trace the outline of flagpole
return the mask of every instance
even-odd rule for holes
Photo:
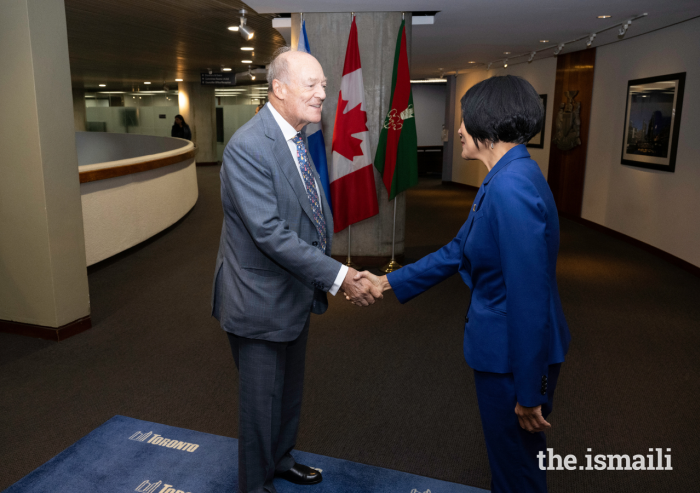
[[[352,262],[351,257],[351,225],[349,225],[348,228],[348,239],[347,256],[346,260],[344,264],[345,265],[350,268],[352,268],[356,270],[359,270],[357,265]]]
[[[392,246],[392,253],[390,262],[383,266],[381,269],[382,272],[387,273],[392,272],[401,268],[402,267],[395,259],[395,244],[396,222],[396,215],[397,211],[396,196],[393,200],[394,205],[393,220]]]

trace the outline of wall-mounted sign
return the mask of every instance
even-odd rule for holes
[[[166,115],[164,114],[159,114],[159,119],[166,119]]]
[[[235,79],[235,73],[214,73],[210,74],[206,73],[201,73],[201,85],[211,85],[232,86],[236,84]]]

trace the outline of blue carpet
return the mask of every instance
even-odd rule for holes
[[[187,493],[235,493],[237,481],[237,439],[208,434],[120,416],[116,416],[7,489],[2,493],[78,493],[93,492]],[[312,487],[295,485],[282,480],[274,480],[279,493],[427,493],[484,493],[486,490],[308,453],[295,451],[294,456],[298,462],[317,467],[323,471],[324,482]]]

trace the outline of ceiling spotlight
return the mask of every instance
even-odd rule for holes
[[[508,67],[508,60],[507,58],[504,62],[504,66],[503,67],[504,69]]]
[[[250,67],[249,66],[248,73],[248,74],[251,78],[251,80],[255,80],[256,78],[254,74],[253,76],[253,74]]]
[[[240,47],[241,51],[252,51],[255,49],[252,47]]]
[[[99,87],[106,87],[106,84],[99,84]]]
[[[556,56],[561,52],[565,45],[565,43],[559,43],[556,49],[555,48],[554,55]]]
[[[512,53],[510,52],[504,52],[503,54],[507,55]]]
[[[150,82],[144,82],[145,85],[149,85],[152,83]]]
[[[239,31],[239,27],[237,26],[230,26],[229,25],[228,30],[236,32]]]
[[[548,40],[541,40],[538,42],[543,43],[547,43],[550,41]]]
[[[632,21],[633,20],[629,19],[625,23],[621,24],[620,28],[618,32],[619,37],[624,37]]]
[[[470,61],[467,63],[471,64],[475,64],[477,62],[475,61]]]
[[[597,34],[595,33],[591,33],[587,42],[586,45],[590,48]]]
[[[493,62],[489,62],[487,66],[487,70],[490,70],[491,66]]]
[[[181,82],[184,80],[182,79],[175,79],[176,82]]]
[[[610,18],[612,16],[610,15],[600,15],[598,16],[597,17],[597,18],[602,19]]]
[[[238,30],[242,37],[247,40],[251,40],[255,34],[254,30],[247,25],[247,19],[244,15],[248,12],[244,9],[242,9],[238,12],[241,14],[240,21],[240,25]]]
[[[232,70],[231,68],[222,68],[223,73],[224,72],[228,72]]]
[[[252,60],[242,60],[241,63],[245,63],[248,64],[253,63]]]
[[[536,54],[536,52],[534,51],[532,51],[528,59],[528,63],[531,63],[533,60]]]

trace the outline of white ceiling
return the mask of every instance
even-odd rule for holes
[[[629,18],[648,12],[648,17],[634,21],[626,34],[626,39],[700,16],[700,0],[585,0],[407,0],[246,0],[247,4],[258,13],[398,11],[440,11],[435,17],[434,25],[413,26],[411,71],[413,79],[439,75],[441,68],[447,73],[476,67],[467,62],[476,61],[482,69],[485,63],[505,58],[504,52],[509,51],[512,55],[526,53],[581,37],[609,26],[618,26]],[[617,27],[597,36],[592,46],[600,46],[618,41]],[[566,46],[562,53],[584,49],[587,41],[581,41]],[[553,49],[537,54],[535,59],[552,55]],[[511,59],[510,64],[525,63],[527,58]],[[597,19],[602,14],[613,16],[607,19]],[[547,44],[539,43],[542,39],[550,40]]]

